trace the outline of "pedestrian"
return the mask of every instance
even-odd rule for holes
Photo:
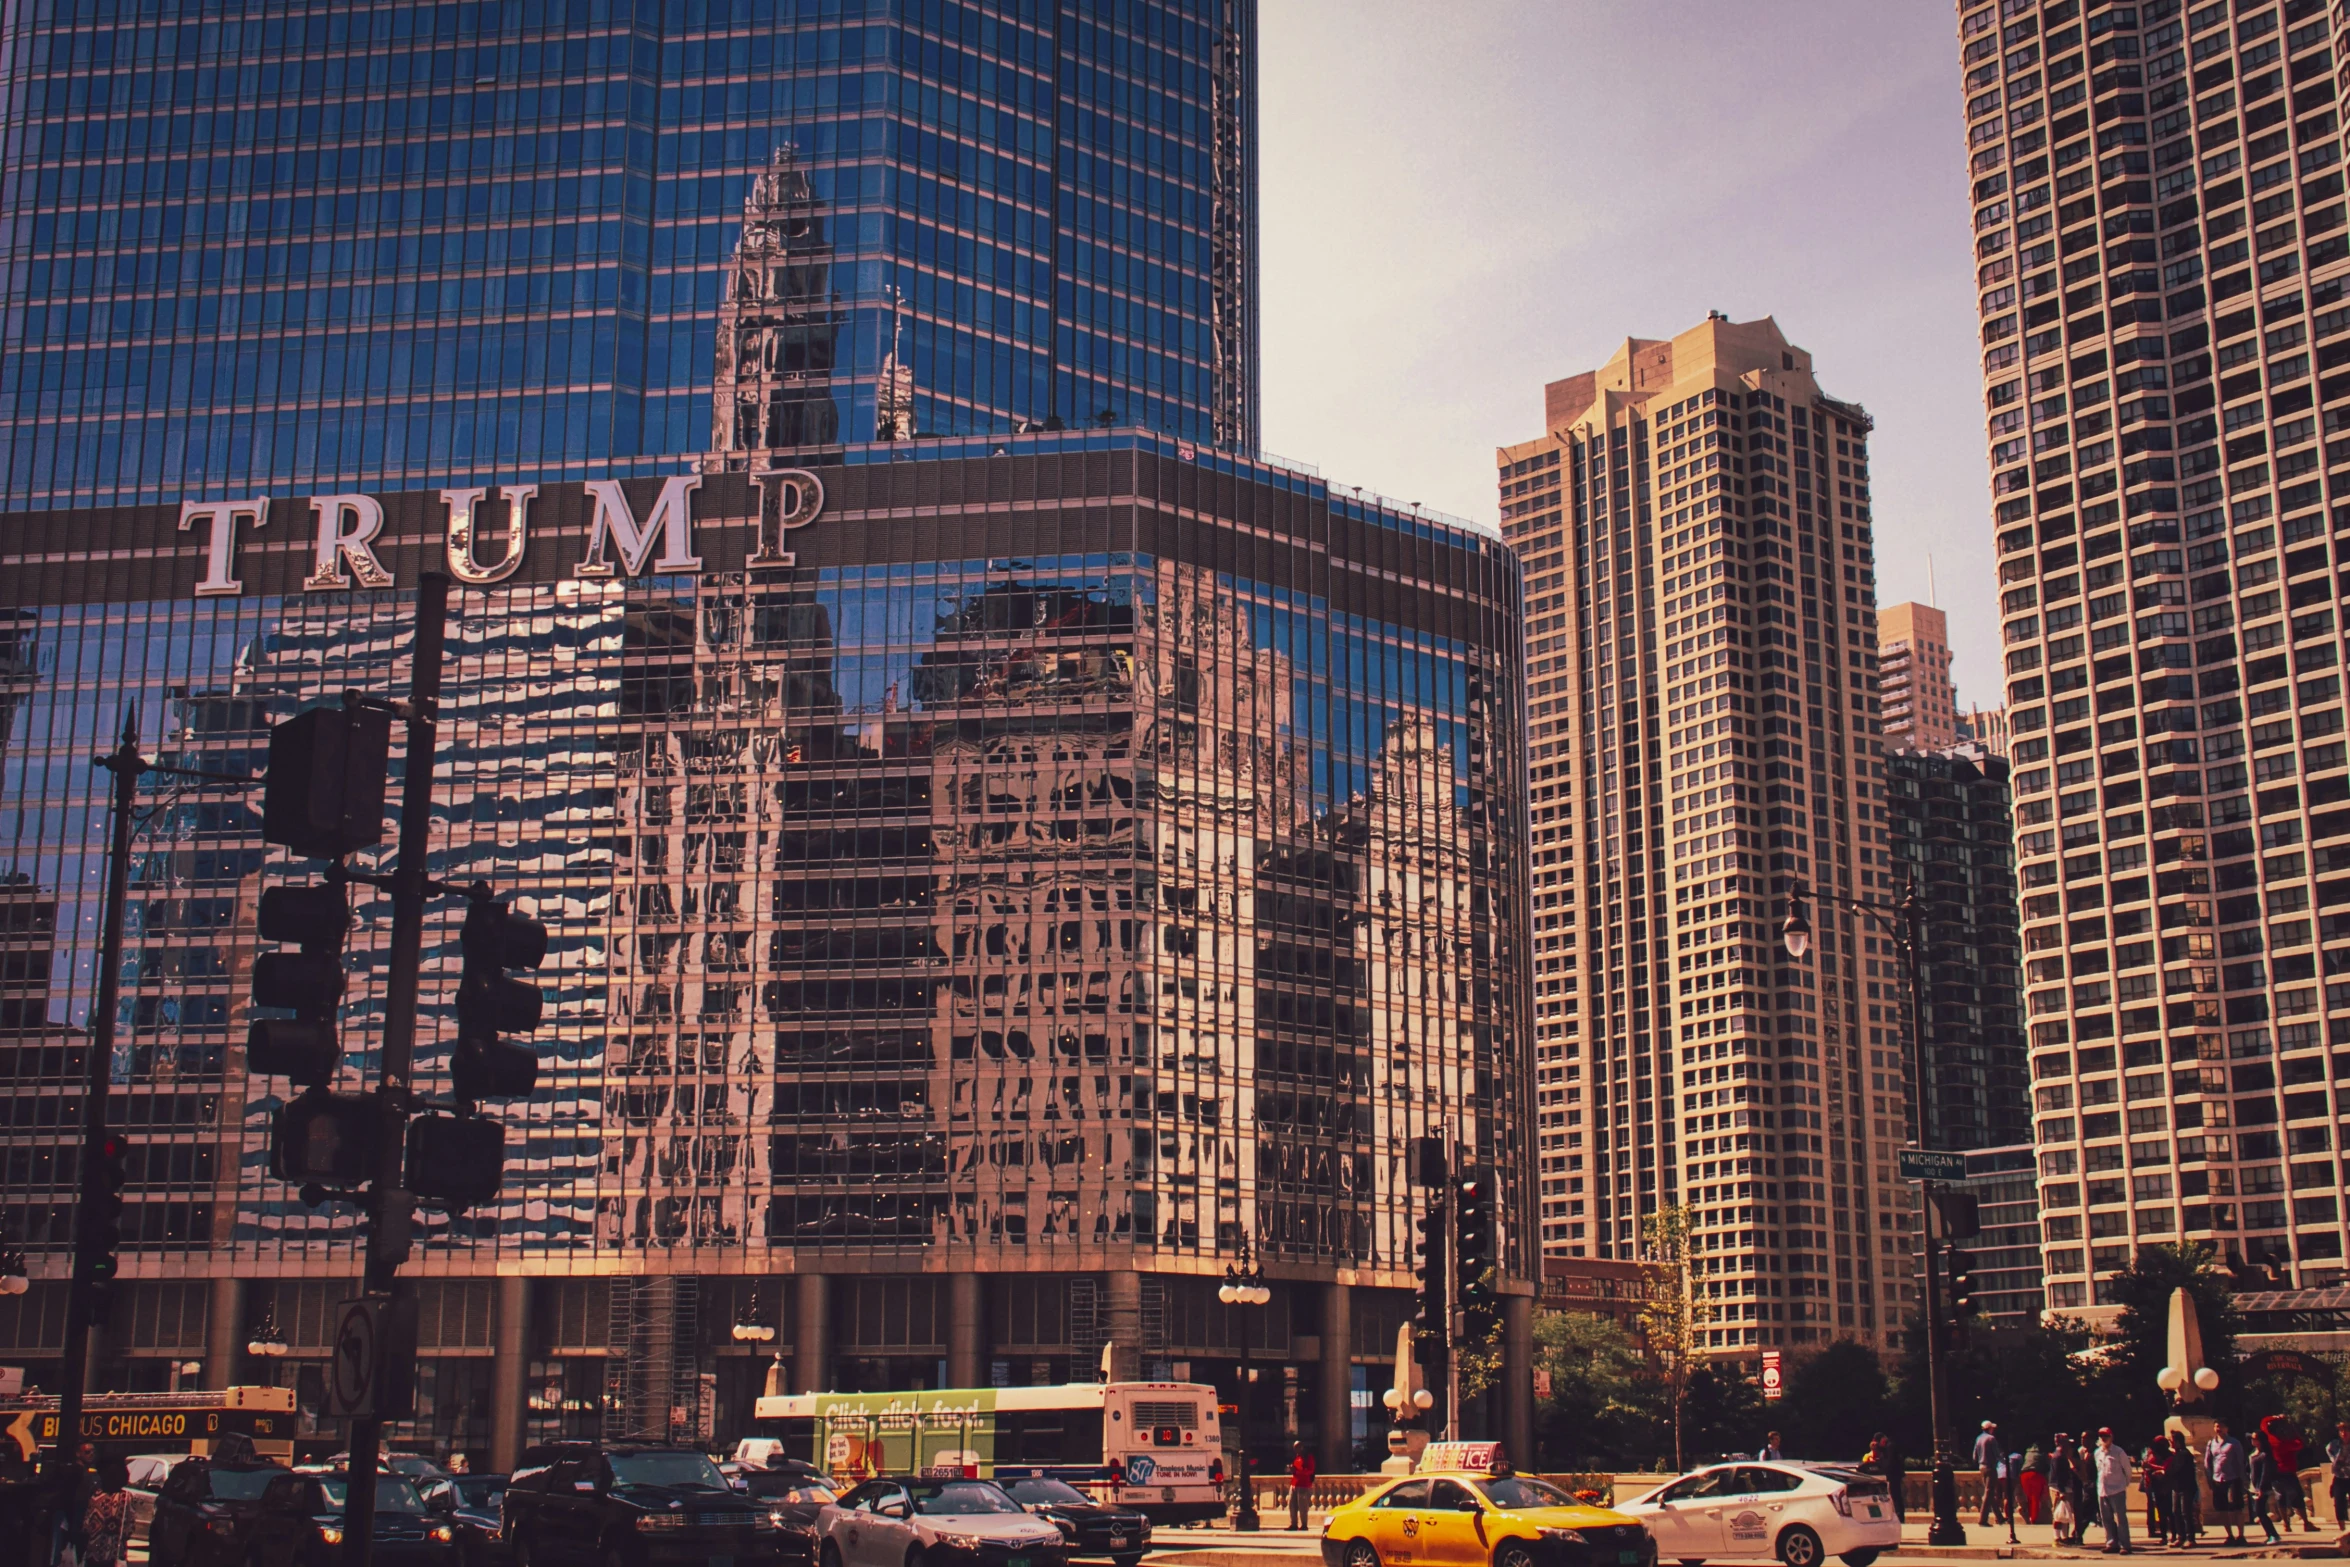
[[[2331,1495],[2338,1529],[2350,1530],[2350,1421],[2338,1423],[2336,1436],[2327,1446]]]
[[[2273,1450],[2265,1429],[2255,1429],[2249,1445],[2247,1485],[2247,1502],[2251,1518],[2263,1529],[2266,1544],[2279,1544],[2280,1536],[2273,1518],[2273,1509],[2278,1489],[2277,1469]]]
[[[1980,1432],[1974,1444],[1972,1455],[1981,1481],[1981,1502],[1978,1525],[1988,1527],[1993,1520],[2003,1448],[1996,1434],[1996,1422],[1986,1420],[1981,1423]]]
[[[2211,1486],[2213,1511],[2223,1530],[2223,1542],[2229,1544],[2248,1544],[2243,1532],[2246,1481],[2248,1476],[2248,1461],[2243,1445],[2233,1437],[2225,1421],[2215,1421],[2213,1436],[2205,1443],[2204,1464]]]
[[[1317,1477],[1317,1465],[1313,1454],[1301,1443],[1293,1444],[1293,1453],[1289,1466],[1289,1529],[1302,1532],[1308,1527],[1311,1493]]]
[[[1781,1433],[1775,1430],[1767,1433],[1766,1441],[1757,1454],[1758,1461],[1771,1462],[1783,1462],[1784,1458]]]
[[[2167,1509],[2169,1486],[2167,1471],[2170,1451],[2167,1441],[2159,1438],[2143,1453],[2140,1465],[2141,1485],[2146,1507],[2146,1532],[2150,1541],[2163,1541],[2171,1538]]]
[[[84,1567],[119,1567],[126,1560],[128,1531],[131,1517],[128,1466],[124,1459],[110,1455],[98,1464],[92,1493],[84,1509],[81,1527],[81,1560]]]
[[[1858,1471],[1882,1478],[1888,1489],[1890,1502],[1896,1521],[1905,1519],[1903,1498],[1904,1480],[1899,1459],[1893,1450],[1889,1436],[1880,1431],[1872,1439],[1867,1453],[1857,1466]]]
[[[2184,1546],[2199,1544],[2202,1525],[2199,1468],[2184,1429],[2174,1429],[2169,1435],[2171,1458],[2168,1471],[2172,1487],[2171,1512],[2175,1543]]]
[[[2051,1518],[2056,1544],[2071,1544],[2079,1517],[2075,1505],[2075,1453],[2068,1433],[2057,1432],[2051,1444],[2048,1481],[2051,1495]]]
[[[2036,1442],[2028,1447],[2023,1457],[2023,1471],[2020,1479],[2025,1521],[2034,1524],[2045,1522],[2049,1489],[2048,1458]]]
[[[2127,1493],[2132,1476],[2131,1462],[2126,1450],[2116,1441],[2111,1428],[2100,1428],[2095,1469],[2098,1487],[2098,1518],[2106,1537],[2105,1553],[2132,1554],[2127,1507]]]
[[[2278,1502],[2276,1512],[2288,1531],[2294,1516],[2299,1516],[2306,1532],[2316,1532],[2310,1513],[2306,1489],[2300,1477],[2305,1446],[2291,1422],[2283,1415],[2271,1415],[2261,1420],[2261,1431],[2269,1442],[2277,1469]]]

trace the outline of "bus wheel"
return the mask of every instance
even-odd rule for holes
[[[1380,1559],[1376,1548],[1367,1540],[1358,1539],[1347,1544],[1343,1559],[1344,1567],[1381,1567]]]

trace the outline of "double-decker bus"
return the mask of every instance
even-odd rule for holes
[[[1068,1481],[1102,1500],[1142,1511],[1156,1523],[1194,1522],[1221,1515],[1224,1467],[1215,1388],[1191,1382],[1107,1382],[1039,1386],[890,1392],[771,1395],[757,1399],[755,1436],[740,1449],[747,1457],[781,1456],[809,1462],[847,1481],[879,1473],[954,1471],[980,1478],[1047,1476]]]

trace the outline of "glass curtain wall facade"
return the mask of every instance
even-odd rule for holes
[[[1258,431],[1253,0],[1179,0],[1104,8],[1045,0],[538,0],[526,5],[235,5],[186,14],[40,0],[9,9],[0,199],[0,472],[9,508],[57,508],[251,493],[550,480],[677,470],[709,446],[715,319],[753,185],[785,158],[824,212],[825,263],[786,347],[801,392],[784,435],[795,446],[1115,423],[1253,451]]]
[[[2327,981],[2350,966],[2350,775],[2345,775],[2340,629],[2343,430],[2350,427],[2350,313],[2337,24],[2321,0],[2255,5],[1989,0],[1957,7],[1999,574],[2049,1306],[2100,1314],[2108,1281],[2147,1242],[2195,1241],[2309,1287],[2342,1280],[2343,1186],[2327,1046],[2350,1041],[2350,988]]]
[[[1213,1278],[1251,1242],[1274,1276],[1282,1318],[1325,1343],[1299,1397],[1342,1433],[1353,1353],[1385,1359],[1393,1343],[1348,1346],[1353,1318],[1409,1299],[1415,1207],[1403,1157],[1414,1136],[1441,1135],[1504,1175],[1505,1272],[1530,1278],[1517,566],[1499,541],[1333,495],[1321,481],[1131,433],[985,441],[922,462],[870,445],[823,471],[825,508],[778,564],[746,475],[631,483],[622,496],[642,518],[669,492],[694,509],[691,562],[587,574],[593,498],[576,485],[472,500],[474,557],[488,562],[521,516],[528,544],[506,581],[457,589],[436,789],[434,875],[488,881],[552,928],[541,1093],[509,1107],[504,1200],[422,1229],[420,1274],[606,1277],[591,1305],[544,1292],[528,1341],[539,1432],[693,1401],[709,1325],[738,1319],[757,1280],[794,1384],[821,1387],[1089,1371],[1104,1341],[1161,1368],[1186,1344],[1207,1376],[1234,1327],[1211,1322]],[[447,554],[450,507],[433,491],[383,496],[383,589],[310,590],[311,540],[277,523],[242,525],[225,571],[169,508],[27,514],[6,543],[12,639],[0,876],[8,885],[4,1224],[34,1250],[39,1295],[67,1266],[73,1112],[91,1004],[105,809],[90,763],[134,707],[141,740],[168,761],[243,774],[263,764],[266,724],[348,689],[401,694],[417,571]],[[231,789],[155,790],[133,862],[113,1114],[134,1133],[131,1276],[291,1281],[356,1271],[357,1225],[266,1176],[267,1127],[287,1085],[243,1070],[257,897],[315,871],[262,844],[254,799]],[[384,982],[387,905],[357,887],[344,1087],[371,1074]],[[418,1082],[444,1090],[457,969],[455,912],[428,926]],[[1051,1303],[950,1310],[946,1288],[987,1276],[1057,1280]]]
[[[1809,359],[1768,320],[1734,324],[1718,316],[1670,341],[1632,339],[1607,365],[1546,387],[1547,436],[1498,451],[1504,531],[1528,569],[1529,741],[1541,1241],[1566,1257],[1640,1258],[1648,1221],[1667,1205],[1690,1208],[1708,1350],[1754,1361],[1757,1348],[1852,1338],[1890,1344],[1905,1307],[1914,1216],[1891,1168],[1913,1113],[1902,1066],[1901,993],[1890,943],[1833,906],[1815,901],[1816,953],[1797,965],[1781,951],[1778,929],[1798,885],[1869,900],[1893,896],[1875,690],[1876,636],[1865,413],[1820,389]]]

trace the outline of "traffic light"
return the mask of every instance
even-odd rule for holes
[[[1455,1250],[1459,1281],[1460,1305],[1469,1313],[1491,1312],[1497,1304],[1492,1275],[1496,1258],[1494,1221],[1493,1178],[1489,1170],[1477,1170],[1463,1176],[1455,1185]]]
[[[373,1154],[381,1113],[371,1096],[331,1094],[311,1088],[279,1109],[273,1130],[270,1170],[276,1178],[308,1188],[349,1191],[363,1185],[373,1174]],[[320,1198],[305,1192],[306,1202]]]
[[[454,1213],[496,1200],[503,1180],[503,1129],[499,1123],[481,1118],[424,1115],[409,1123],[405,1184],[421,1203]]]
[[[331,1080],[340,1054],[334,1018],[345,988],[343,949],[351,917],[342,883],[268,888],[260,898],[258,918],[259,934],[266,940],[290,944],[300,950],[262,953],[254,960],[252,998],[255,1006],[293,1011],[295,1018],[254,1019],[248,1034],[248,1071],[289,1077],[297,1086],[316,1086]]]
[[[264,838],[306,857],[333,859],[382,841],[387,781],[391,714],[382,708],[347,705],[312,708],[272,727],[263,806]]]
[[[1951,1304],[1954,1315],[1963,1317],[1974,1308],[1976,1297],[1976,1282],[1973,1270],[1974,1262],[1971,1254],[1953,1245],[1947,1255]]]
[[[541,1024],[544,1001],[539,988],[506,976],[509,969],[536,969],[546,958],[548,939],[544,924],[517,914],[478,885],[473,891],[462,934],[463,967],[457,999],[458,1037],[451,1070],[456,1097],[467,1105],[485,1098],[525,1097],[536,1089],[538,1058],[529,1048],[500,1040],[499,1034],[532,1032]]]
[[[1420,1342],[1440,1348],[1449,1340],[1449,1298],[1446,1286],[1446,1220],[1442,1207],[1436,1207],[1417,1220],[1416,1262],[1415,1269],[1419,1284],[1414,1321],[1416,1337]]]
[[[127,1177],[128,1141],[122,1134],[109,1132],[88,1146],[89,1166],[83,1175],[81,1216],[77,1236],[76,1272],[83,1284],[84,1321],[101,1326],[109,1319],[120,1270],[118,1253],[122,1242],[123,1192]]]

